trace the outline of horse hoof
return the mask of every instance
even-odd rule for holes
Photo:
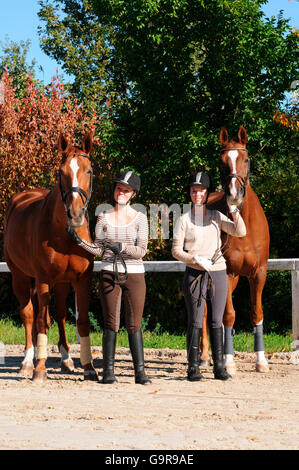
[[[88,370],[84,371],[84,382],[85,380],[94,381],[99,381],[98,376],[95,370]]]
[[[209,360],[200,360],[199,364],[200,368],[201,369],[205,369],[209,367],[210,365],[210,364]]]
[[[19,371],[19,375],[23,377],[32,377],[34,369],[33,365],[23,364],[20,369]]]
[[[224,366],[226,367],[225,368],[229,375],[234,376],[232,375],[236,375],[236,365],[234,364],[228,364]]]
[[[66,373],[70,373],[74,372],[74,363],[72,359],[68,359],[61,362],[61,372]]]
[[[33,383],[37,384],[41,384],[45,382],[47,379],[47,372],[45,371],[37,372],[35,371],[33,378]]]
[[[269,368],[268,364],[258,363],[256,363],[256,372],[261,373],[267,373],[269,372]]]

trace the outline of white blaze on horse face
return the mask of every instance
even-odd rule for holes
[[[229,158],[231,159],[233,171],[232,170],[233,174],[235,174],[237,173],[236,168],[236,163],[238,156],[238,151],[236,150],[230,150],[228,153]],[[237,196],[236,179],[234,176],[231,181],[232,182],[232,186],[230,192],[232,197],[236,198]]]
[[[73,173],[73,179],[72,186],[74,187],[78,187],[78,183],[77,174],[79,168],[78,164],[77,159],[76,157],[73,157],[70,164],[70,167]],[[73,195],[76,199],[78,197],[78,193],[77,192],[73,193]]]

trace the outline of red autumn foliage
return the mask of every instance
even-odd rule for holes
[[[60,130],[74,142],[74,136],[78,137],[79,143],[87,130],[94,132],[99,120],[95,115],[90,116],[82,104],[65,92],[64,85],[57,76],[53,77],[51,85],[43,91],[34,85],[32,78],[28,75],[26,93],[23,98],[17,99],[12,83],[12,79],[5,71],[2,77],[2,91],[0,103],[0,157],[1,161],[0,170],[0,240],[2,249],[3,225],[4,213],[8,202],[12,195],[27,189],[40,187],[50,188],[55,185],[57,172],[60,162],[57,146],[58,137]],[[95,138],[95,143],[102,143]]]

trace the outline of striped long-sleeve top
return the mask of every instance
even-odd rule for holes
[[[96,256],[102,256],[102,270],[113,271],[113,252],[107,248],[105,249],[103,245],[103,240],[111,243],[120,242],[122,246],[121,254],[126,264],[128,273],[140,273],[144,272],[144,267],[142,259],[146,253],[148,241],[148,225],[146,215],[139,211],[134,219],[128,225],[116,226],[109,222],[106,211],[98,216],[95,231],[95,240],[93,244],[83,240],[79,245]],[[125,272],[121,263],[118,263],[118,272]]]

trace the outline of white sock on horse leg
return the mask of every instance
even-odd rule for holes
[[[27,350],[25,350],[24,357],[24,359],[22,363],[23,364],[28,363],[26,362],[32,363],[34,358],[34,347],[33,345]]]
[[[230,354],[224,354],[225,364],[225,366],[227,366],[231,364],[232,366],[234,363],[234,356]]]
[[[256,356],[257,360],[255,361],[259,364],[267,364],[267,361],[265,357],[264,351],[263,330],[263,321],[259,324],[254,326],[254,351],[256,352]]]
[[[64,347],[63,344],[62,346],[61,344],[59,349],[61,354],[61,359],[62,361],[66,361],[70,359],[71,359],[71,355],[69,353]]]
[[[267,361],[265,357],[264,351],[256,351],[256,362],[259,364],[267,364]]]

